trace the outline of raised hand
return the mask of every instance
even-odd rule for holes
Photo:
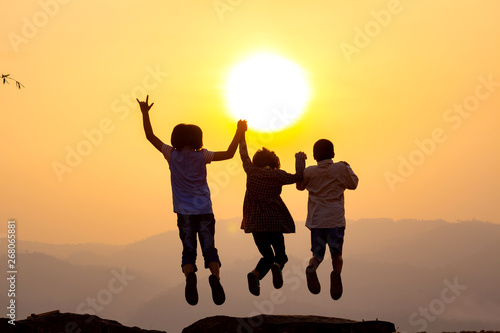
[[[247,121],[245,120],[239,120],[237,124],[237,130],[241,132],[246,132],[247,130]]]
[[[148,113],[151,108],[154,104],[153,102],[151,105],[148,105],[148,100],[149,96],[148,94],[145,101],[140,101],[136,98],[140,106],[141,112],[144,113]]]
[[[299,152],[295,154],[295,158],[297,159],[301,159],[305,160],[307,159],[307,155],[303,152]]]

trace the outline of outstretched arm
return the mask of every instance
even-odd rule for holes
[[[296,182],[296,188],[301,191],[302,191],[306,188],[307,184],[307,180],[306,180],[304,175],[305,165],[305,161],[307,158],[306,154],[302,152],[300,152],[296,154],[296,171],[297,173],[301,172],[302,176],[302,178],[300,181]],[[301,158],[298,157],[300,156]]]
[[[239,151],[240,155],[243,165],[244,171],[248,171],[253,165],[249,156],[245,138],[245,133],[243,133],[240,138],[239,147]]]
[[[163,145],[163,142],[157,137],[154,135],[149,115],[149,111],[154,104],[148,105],[148,101],[149,95],[146,97],[146,101],[140,101],[137,99],[138,102],[143,116],[143,125],[146,136],[146,137],[153,145],[156,149],[157,148],[160,152]]]
[[[295,174],[291,174],[283,171],[280,173],[280,181],[284,184],[291,184],[296,183],[303,180],[303,174],[305,167],[305,161],[307,157],[305,153],[301,152],[299,152],[295,154],[296,166],[296,172]]]
[[[233,157],[238,147],[239,142],[241,137],[245,132],[247,129],[247,124],[245,120],[239,120],[237,126],[237,130],[234,136],[232,141],[229,146],[227,150],[225,151],[214,152],[214,156],[213,161],[220,161],[230,159]]]

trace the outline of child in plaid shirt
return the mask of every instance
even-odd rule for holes
[[[302,180],[306,156],[303,152],[296,153],[296,174],[290,174],[280,169],[280,162],[275,153],[265,148],[256,152],[252,161],[249,157],[244,134],[243,133],[240,140],[239,149],[244,169],[247,174],[246,190],[243,208],[243,217],[241,228],[247,233],[252,233],[256,245],[262,256],[255,269],[247,275],[249,289],[252,294],[258,296],[260,292],[259,280],[260,282],[271,269],[273,276],[273,284],[275,288],[282,288],[283,280],[281,271],[288,260],[285,250],[283,233],[295,233],[295,225],[291,215],[280,196],[283,185],[295,183]]]

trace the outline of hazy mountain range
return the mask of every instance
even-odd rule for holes
[[[212,303],[208,282],[208,270],[203,269],[203,261],[200,252],[198,279],[200,302],[195,308],[184,301],[184,279],[180,266],[181,246],[177,231],[169,231],[129,245],[82,244],[54,245],[23,241],[18,242],[16,301],[18,320],[28,315],[58,309],[65,312],[94,313],[103,318],[113,319],[130,326],[176,332],[202,318],[217,315],[248,317],[261,313],[278,314],[320,315],[357,320],[379,319],[394,322],[400,331],[447,331],[500,329],[500,224],[475,221],[459,222],[375,219],[348,221],[344,249],[344,296],[338,301],[332,301],[329,295],[329,275],[331,268],[329,253],[319,269],[322,292],[318,295],[311,295],[306,287],[304,269],[309,256],[309,233],[302,222],[297,222],[297,234],[285,235],[289,261],[283,272],[285,281],[281,290],[273,290],[270,276],[261,281],[261,295],[257,298],[247,291],[246,275],[255,265],[259,256],[251,236],[241,231],[237,220],[220,220],[216,226],[216,242],[222,261],[221,278],[227,297],[225,305],[217,306]],[[1,279],[0,290],[8,291],[7,280]],[[7,263],[6,252],[2,251],[1,261]],[[0,246],[6,247],[4,238]]]

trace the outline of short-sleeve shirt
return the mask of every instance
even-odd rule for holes
[[[171,173],[171,182],[174,212],[185,215],[209,214],[212,213],[212,205],[210,196],[210,192],[207,181],[207,175],[206,164],[210,164],[214,157],[214,152],[204,149],[196,151],[188,149],[178,150],[167,144],[163,144],[161,151],[168,162]]]
[[[330,159],[320,161],[317,165],[307,167],[304,171],[304,176],[302,181],[297,184],[297,189],[302,190],[307,189],[309,193],[308,200],[308,211],[306,225],[309,228],[326,228],[345,227],[344,194],[345,189],[355,189],[358,184],[358,178],[354,173],[351,167],[341,162],[335,163]]]

